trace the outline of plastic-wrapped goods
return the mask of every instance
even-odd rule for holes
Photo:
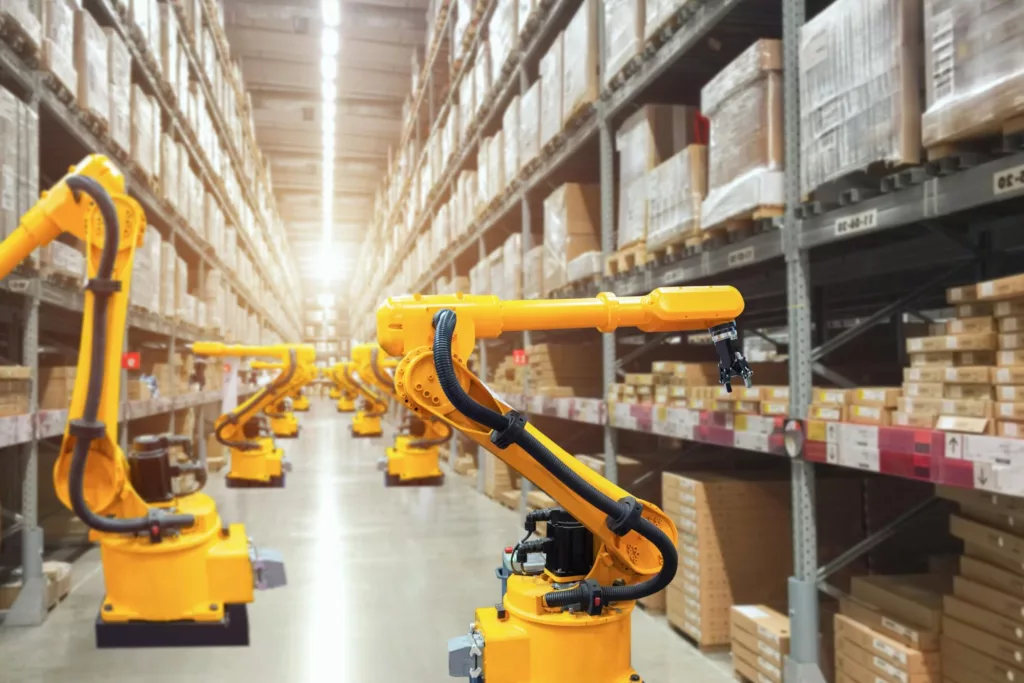
[[[195,305],[196,315],[195,324],[202,329],[209,329],[208,312],[207,304],[203,301],[196,300]]]
[[[129,0],[131,20],[139,30],[148,42],[152,33],[154,24],[157,18],[152,15],[156,9],[150,0]]]
[[[54,240],[42,249],[41,260],[42,271],[57,274],[69,279],[82,279],[85,274],[85,258],[80,249],[58,241]]]
[[[495,0],[495,8],[488,25],[488,34],[490,50],[491,83],[496,84],[500,81],[502,72],[512,53],[518,32],[516,14],[519,0]]]
[[[691,145],[662,163],[648,174],[648,228],[646,245],[648,250],[656,249],[679,241],[700,232],[702,203],[707,193],[707,148],[702,145]]]
[[[185,293],[177,312],[177,318],[181,321],[197,325],[197,299],[192,295]]]
[[[594,277],[598,277],[602,275],[604,271],[604,256],[602,251],[590,251],[584,253],[569,261],[567,267],[567,278],[570,283],[575,282]]]
[[[430,263],[435,262],[445,250],[450,243],[450,235],[447,205],[442,205],[438,210],[431,227],[431,239],[432,243]]]
[[[923,116],[923,141],[925,146],[1000,133],[1008,120],[1024,115],[1024,57],[1024,4],[1018,1],[984,2],[977,0],[925,0],[924,20],[926,99],[927,109]]]
[[[458,147],[459,135],[458,119],[459,111],[458,107],[451,107],[448,114],[443,130],[442,139],[442,168],[447,169]]]
[[[43,39],[43,26],[36,12],[38,4],[29,0],[0,0],[0,14],[6,22],[17,27],[19,33],[33,49],[39,49]]]
[[[605,83],[609,83],[623,68],[630,60],[641,53],[644,44],[645,0],[605,0],[600,4],[603,8],[605,21],[605,56],[606,62]]]
[[[597,9],[596,0],[584,0],[563,33],[562,106],[562,122],[565,123],[579,111],[596,100],[599,90],[599,66],[597,43]]]
[[[129,296],[130,304],[154,313],[161,313],[161,275],[163,243],[160,233],[153,226],[148,225],[145,230],[142,243],[135,251],[132,272],[132,278]]]
[[[78,76],[74,65],[75,51],[75,8],[66,0],[46,0],[43,6],[43,38],[41,54],[41,65],[43,69],[53,75],[62,86],[70,93],[77,93],[78,83]]]
[[[223,331],[224,317],[224,292],[223,277],[221,271],[212,267],[207,273],[204,285],[204,298],[206,309],[207,327],[219,332]]]
[[[922,27],[920,0],[837,0],[800,29],[800,67],[801,193],[806,196],[824,184],[879,162],[895,164],[919,163],[921,154],[920,48]]]
[[[517,35],[522,36],[525,28],[537,6],[534,0],[518,0],[518,6],[516,11],[517,27]]]
[[[109,110],[110,100],[108,78],[108,47],[106,34],[89,12],[83,9],[76,12],[75,21],[75,67],[78,73],[77,100],[79,107],[104,123],[109,122]]]
[[[39,165],[39,150],[40,146],[38,114],[26,104],[19,101],[18,111],[19,121],[18,166],[18,216],[22,216],[32,208],[40,196],[39,187],[40,170]],[[33,255],[32,263],[38,263],[38,256]]]
[[[468,131],[474,122],[476,117],[476,102],[474,98],[475,74],[475,66],[471,69],[467,69],[466,74],[462,79],[459,85],[459,110],[460,140],[466,140]]]
[[[750,216],[761,207],[781,207],[784,203],[784,166],[782,92],[782,51],[780,41],[763,39],[756,42],[708,83],[702,90],[703,113],[708,117],[710,124],[708,195],[702,206],[702,229],[707,230],[731,219]]]
[[[214,249],[214,251],[219,253],[223,247],[224,216],[217,202],[215,197],[212,193],[203,191],[203,209],[205,230],[203,232],[207,241]]]
[[[473,91],[474,95],[474,112],[478,115],[491,90],[491,57],[488,43],[481,42],[476,54]]]
[[[484,138],[480,140],[477,156],[477,184],[478,188],[477,201],[478,211],[485,207],[490,200],[489,190],[490,191],[489,169],[490,167],[488,160],[491,144],[491,138]]]
[[[543,277],[545,248],[543,244],[532,248],[528,251],[523,261],[522,278],[522,298],[527,299],[538,299],[543,297],[545,293]]]
[[[508,300],[517,300],[522,298],[522,280],[523,274],[522,251],[522,233],[514,233],[503,243],[501,260],[503,271],[503,289],[502,298]]]
[[[587,251],[600,251],[600,188],[596,185],[565,184],[553,192],[544,200],[544,247],[543,282],[545,295],[568,283],[568,262]]]
[[[237,230],[232,226],[226,226],[224,230],[224,242],[222,255],[222,259],[229,270],[233,272],[237,270],[237,256],[238,252],[237,239]]]
[[[617,246],[622,248],[645,240],[647,235],[647,174],[660,163],[693,142],[697,113],[693,107],[666,105],[646,105],[625,120],[616,134],[616,147],[619,154],[619,209]]]
[[[181,202],[181,194],[184,187],[179,188],[179,180],[183,180],[179,174],[178,147],[169,134],[164,133],[161,137],[161,146],[162,150],[161,157],[160,188],[164,196],[172,205],[180,210]]]
[[[485,293],[497,296],[502,299],[506,299],[505,292],[505,287],[503,259],[503,252],[501,246],[489,254],[488,258],[489,290]]]
[[[486,258],[481,260],[471,268],[469,273],[470,289],[470,294],[490,294],[490,288],[491,284],[489,268],[490,262]]]
[[[129,48],[114,28],[105,28],[108,47],[108,77],[110,101],[109,106],[109,133],[111,141],[124,152],[128,152],[131,147],[132,136],[131,109],[132,88],[131,83],[132,62]]]
[[[518,176],[520,165],[520,141],[519,114],[520,104],[518,96],[514,96],[504,113],[502,129],[504,133],[504,157],[503,174],[506,179],[512,179]]]
[[[12,93],[0,86],[0,185],[0,239],[9,236],[18,226],[21,214],[17,213],[17,180],[19,140],[18,113],[18,101]]]
[[[175,315],[181,319],[187,319],[182,316],[182,312],[186,309],[186,302],[185,298],[188,293],[188,266],[185,260],[177,256],[175,265],[174,296]]]
[[[562,127],[563,69],[563,34],[559,33],[554,40],[550,48],[541,59],[539,65],[540,101],[540,134],[539,145],[541,149],[559,133]]]
[[[498,130],[490,140],[490,149],[488,153],[489,172],[489,199],[492,199],[502,193],[507,185],[504,173],[504,131]]]
[[[176,289],[176,273],[177,257],[173,245],[168,242],[162,242],[160,246],[160,298],[159,313],[164,316],[170,318],[175,315],[176,307],[175,301]]]
[[[468,28],[473,15],[474,8],[474,4],[473,0],[453,0],[455,6],[449,11],[454,11],[455,15],[454,17],[453,52],[454,58],[459,59],[462,55],[462,42]]]
[[[681,8],[690,3],[696,4],[699,0],[645,0],[644,13],[645,17],[644,26],[644,37],[648,40],[667,23],[672,16]]]
[[[159,7],[160,21],[160,39],[159,62],[164,78],[176,93],[178,86],[178,78],[179,74],[178,61],[184,57],[180,54],[177,19],[173,5],[169,3],[161,3]]]
[[[524,166],[534,160],[539,155],[540,147],[540,117],[541,85],[540,81],[535,81],[522,96],[520,104],[520,164]]]
[[[155,175],[155,151],[156,142],[153,138],[155,113],[153,103],[138,85],[133,85],[131,93],[131,121],[132,125],[131,136],[131,155],[133,159],[144,172],[151,176]]]

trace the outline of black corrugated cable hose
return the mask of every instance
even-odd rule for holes
[[[459,385],[452,359],[452,339],[457,319],[455,312],[444,308],[434,316],[435,336],[433,358],[438,380],[446,396],[456,409],[470,419],[498,432],[503,432],[510,425],[506,417],[476,402]],[[624,504],[609,498],[583,479],[526,430],[522,430],[514,442],[560,481],[591,505],[615,520],[622,517]],[[676,549],[670,538],[650,521],[637,516],[630,530],[634,530],[653,544],[662,553],[663,565],[658,574],[650,579],[631,586],[602,586],[602,593],[609,602],[634,600],[652,595],[667,587],[676,573],[678,561]],[[584,602],[590,591],[579,587],[571,589],[551,592],[545,595],[545,603],[552,607],[564,607]]]
[[[96,276],[86,287],[93,297],[92,343],[85,406],[81,417],[71,420],[71,433],[76,437],[69,473],[69,497],[73,511],[87,526],[98,531],[112,533],[133,533],[151,530],[155,523],[160,528],[183,528],[194,525],[194,516],[175,514],[121,519],[103,517],[93,512],[86,502],[84,493],[85,473],[92,441],[102,436],[106,426],[98,420],[99,404],[103,393],[107,344],[106,332],[109,297],[119,289],[120,282],[112,279],[116,259],[120,246],[120,226],[116,207],[110,195],[95,179],[83,176],[70,176],[65,181],[78,201],[80,192],[88,195],[96,204],[103,220],[105,237]]]

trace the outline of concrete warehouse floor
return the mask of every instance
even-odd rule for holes
[[[497,602],[500,588],[494,572],[501,549],[522,535],[518,515],[473,490],[467,479],[450,473],[445,487],[430,489],[385,489],[374,461],[383,454],[384,440],[353,440],[349,435],[350,417],[338,415],[327,399],[313,398],[313,411],[300,416],[303,431],[297,441],[283,441],[295,467],[284,490],[225,490],[220,475],[212,478],[209,488],[226,520],[243,521],[256,542],[283,551],[287,564],[289,587],[259,594],[250,609],[251,647],[148,650],[96,650],[92,625],[104,591],[97,550],[74,562],[74,590],[39,629],[0,629],[0,682],[9,683],[175,683],[182,681],[229,683],[335,683],[342,680],[372,683],[443,683],[447,678],[446,638],[467,632],[475,607]],[[663,618],[636,609],[633,618],[633,664],[648,683],[725,683],[732,680],[727,654],[707,659],[671,630]]]

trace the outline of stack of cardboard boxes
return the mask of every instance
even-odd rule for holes
[[[809,410],[809,418],[822,421],[847,422],[858,424],[886,426],[892,424],[901,398],[900,388],[890,387],[862,387],[855,389],[837,389],[815,388],[812,397],[812,403]]]
[[[679,569],[667,592],[667,612],[669,621],[703,647],[726,645],[730,639],[730,610],[734,604],[764,603],[784,605],[787,579],[792,564],[788,483],[748,477],[742,478],[706,473],[683,475],[664,473],[662,480],[662,507],[675,523],[679,533]]]
[[[74,388],[77,371],[76,366],[39,367],[39,391],[38,400],[40,410],[62,410],[68,408]]]
[[[29,410],[29,396],[31,373],[29,368],[21,366],[0,366],[0,417],[5,417],[26,414]]]
[[[939,652],[942,627],[942,595],[949,590],[950,577],[939,574],[919,575],[883,575],[856,577],[852,580],[850,596],[840,601],[840,613],[835,616],[835,664],[838,683],[873,683],[878,680],[893,683],[938,683],[942,681],[942,662]]]
[[[789,652],[790,638],[788,617],[764,605],[737,605],[732,608],[730,622],[730,641],[734,671],[738,679],[759,683],[782,683],[782,674],[785,658]]]
[[[555,397],[596,397],[601,395],[601,379],[593,370],[600,365],[600,347],[594,344],[555,344],[548,343],[532,345],[526,349],[529,372],[531,394]]]
[[[541,283],[541,293],[547,295],[569,283],[569,263],[587,253],[600,252],[600,196],[599,187],[595,185],[566,184],[553,191],[544,201],[543,256],[542,274],[539,279]],[[531,283],[537,275],[531,273]]]
[[[1024,539],[1019,530],[1024,523],[1024,503],[1021,499],[971,490],[939,487],[938,495],[959,503],[960,513],[951,517],[950,532],[964,543],[964,551],[959,560],[959,573],[953,579],[952,595],[945,595],[942,650],[945,678],[952,683],[973,683],[977,681],[1015,681],[1024,676]]]

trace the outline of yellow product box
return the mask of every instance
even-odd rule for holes
[[[911,382],[909,383],[904,383],[902,388],[904,397],[911,398],[931,398],[935,399],[944,397],[944,392],[945,386],[942,382],[937,383],[925,382]]]
[[[952,320],[946,323],[946,333],[952,335],[959,335],[981,333],[989,333],[996,332],[996,324],[994,318],[990,317],[971,317]]]
[[[625,382],[627,385],[640,386],[653,386],[654,382],[654,375],[647,373],[628,373],[625,377]]]
[[[789,412],[788,400],[767,400],[760,403],[760,414],[768,416],[786,416]]]
[[[789,400],[789,386],[766,386],[762,388],[762,399],[765,400],[775,401],[780,400]]]
[[[864,406],[895,408],[901,395],[901,389],[898,387],[863,387],[852,390],[851,403]]]
[[[850,391],[842,389],[815,389],[812,394],[812,402],[816,404],[825,405],[847,405],[850,401]]]
[[[808,415],[809,419],[837,422],[844,421],[846,414],[846,406],[834,404],[819,404],[815,403],[810,406]]]
[[[807,425],[807,439],[810,441],[827,442],[828,422],[820,420],[808,420]]]
[[[957,399],[991,400],[993,397],[993,388],[991,384],[951,384],[946,386],[944,398]]]
[[[852,423],[859,424],[887,426],[891,423],[892,410],[886,407],[868,406],[855,404],[848,407],[848,416],[847,420]]]
[[[892,414],[892,425],[898,426],[933,429],[938,418],[936,413],[910,413],[897,411]]]

